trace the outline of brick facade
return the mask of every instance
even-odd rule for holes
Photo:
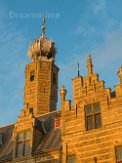
[[[64,119],[64,124],[65,128],[63,136],[63,143],[65,143],[66,147],[67,148],[64,148],[66,156],[75,155],[76,159],[76,162],[81,163],[91,163],[95,162],[108,163],[116,163],[115,148],[117,146],[121,146],[122,144],[122,94],[119,93],[122,91],[121,83],[122,84],[120,79],[120,85],[115,86],[115,92],[113,93],[110,89],[106,89],[104,85],[104,81],[99,81],[98,74],[91,73],[90,75],[89,70],[88,71],[88,76],[86,77],[80,77],[73,79],[73,89],[74,105],[71,110],[64,107],[65,116],[63,117]],[[97,102],[101,103],[100,104],[101,120],[102,125],[100,128],[94,129],[87,131],[86,126],[85,106],[96,103]],[[121,67],[120,69],[119,73],[120,75]],[[92,65],[91,68],[92,70]],[[64,102],[65,104],[65,99]]]

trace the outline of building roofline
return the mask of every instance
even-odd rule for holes
[[[51,114],[55,112],[60,112],[62,110],[58,109],[47,113],[36,116],[34,117],[36,118],[47,115]],[[0,129],[3,128],[10,126],[15,124],[17,122],[9,124],[8,125],[0,126]]]
[[[3,126],[0,126],[0,129],[6,127],[16,124],[14,123],[6,125]]]
[[[55,110],[47,113],[41,114],[37,116],[34,117],[36,118],[47,115],[51,114],[55,112],[60,112],[62,110],[59,109],[57,110]]]

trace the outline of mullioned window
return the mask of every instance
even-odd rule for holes
[[[89,130],[98,129],[96,128],[101,128],[102,127],[101,118],[100,103],[94,103],[92,104],[86,105],[85,108],[85,116],[86,128],[87,132]]]

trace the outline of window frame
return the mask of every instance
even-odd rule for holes
[[[86,131],[89,131],[102,128],[102,120],[101,111],[100,102],[95,102],[93,103],[87,104],[84,106],[85,120],[85,125]],[[88,118],[91,117],[92,117],[92,125],[93,125],[91,129],[89,127]],[[96,117],[99,115],[100,116],[99,121],[100,119],[100,125],[99,123],[100,127],[98,125],[97,127],[97,122]],[[95,106],[94,108],[95,104],[99,104],[99,111],[95,111]],[[91,109],[91,113],[86,113],[87,108],[89,105]]]
[[[31,144],[31,131],[29,128],[28,130],[22,131],[17,133],[16,144],[16,157],[21,157],[29,155],[31,151],[31,147],[30,149],[27,155],[25,152],[27,151],[25,151],[25,147],[26,143],[30,142]],[[18,150],[19,152],[18,147],[19,144],[22,144],[22,153],[23,154],[19,155]],[[19,134],[23,133],[21,134],[23,134],[23,140],[19,141],[18,140]],[[26,134],[29,130],[30,133],[29,138],[26,139]]]

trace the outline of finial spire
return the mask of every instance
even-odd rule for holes
[[[65,85],[63,85],[60,90],[61,100],[61,102],[65,101],[65,96],[66,98],[67,91],[64,86]]]
[[[93,73],[93,68],[92,59],[90,54],[88,54],[87,61],[88,74],[88,76],[92,75]]]
[[[43,34],[46,28],[45,24],[46,22],[46,15],[44,15],[42,27],[42,30]]]
[[[45,13],[43,18],[42,31],[41,38],[42,40],[47,37],[45,37],[45,33],[46,25],[45,27],[46,19],[46,15]]]

